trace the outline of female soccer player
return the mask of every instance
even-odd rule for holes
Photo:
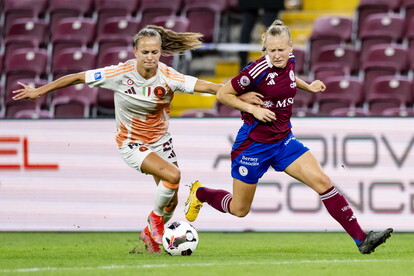
[[[372,252],[390,236],[393,230],[390,228],[380,233],[365,233],[361,228],[351,208],[346,200],[333,185],[330,179],[322,170],[321,166],[306,146],[299,142],[292,133],[290,120],[292,113],[292,106],[297,87],[312,93],[317,93],[325,90],[325,84],[318,80],[308,84],[294,75],[295,58],[292,54],[293,45],[289,28],[283,24],[280,20],[276,20],[262,36],[264,56],[247,66],[235,77],[217,91],[217,99],[228,106],[242,111],[243,125],[239,131],[231,152],[233,185],[233,195],[226,191],[206,188],[197,180],[190,188],[190,194],[185,205],[186,218],[191,222],[196,219],[203,202],[222,212],[226,212],[238,217],[244,217],[249,213],[258,181],[271,165],[276,171],[282,171],[307,185],[320,195],[321,200],[332,217],[338,221],[347,232],[355,241],[361,254],[368,254]],[[240,101],[236,96],[251,90],[262,93],[263,106],[253,105]]]
[[[135,58],[118,65],[67,75],[39,88],[32,88],[20,82],[23,88],[15,91],[14,100],[29,99],[36,99],[50,92],[61,88],[80,83],[86,83],[90,86],[106,88],[114,91],[115,115],[117,128],[115,137],[121,156],[129,166],[142,173],[152,175],[157,185],[153,210],[148,217],[148,224],[140,234],[140,239],[144,242],[149,253],[161,253],[160,246],[164,229],[164,223],[170,219],[177,204],[177,191],[180,180],[180,172],[170,133],[168,131],[170,103],[176,90],[187,93],[200,92],[215,94],[222,85],[201,80],[194,77],[182,74],[158,61],[162,53],[168,53],[180,52],[200,46],[202,35],[198,33],[179,33],[157,26],[148,25],[133,37]],[[252,94],[243,98],[254,102],[262,102]]]

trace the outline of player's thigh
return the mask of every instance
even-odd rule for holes
[[[159,178],[172,184],[177,184],[180,180],[180,172],[178,168],[173,164],[165,160],[161,157],[155,153],[151,152],[143,161],[141,165],[141,169],[143,173],[149,174]]]
[[[290,164],[285,170],[286,173],[294,178],[307,185],[318,193],[320,194],[324,192],[332,186],[331,180],[329,178],[323,171],[321,166],[314,156],[310,151],[307,151]]]
[[[233,197],[230,206],[230,210],[233,215],[239,216],[243,217],[243,216],[247,215],[250,210],[251,205],[254,198],[255,193],[257,184],[249,184],[241,181],[237,179],[233,179]]]

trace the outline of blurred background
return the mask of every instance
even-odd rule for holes
[[[38,86],[67,74],[114,64],[134,57],[132,50],[132,36],[149,23],[159,25],[178,31],[201,32],[204,36],[204,46],[198,50],[171,57],[163,57],[162,61],[183,73],[211,81],[221,83],[236,75],[245,65],[261,56],[260,38],[266,27],[276,19],[280,19],[291,29],[297,62],[296,73],[305,80],[321,79],[327,84],[326,93],[314,95],[299,90],[295,99],[294,117],[335,116],[365,117],[370,116],[413,116],[413,97],[414,8],[414,0],[355,0],[341,1],[319,0],[258,0],[254,1],[234,0],[69,0],[0,0],[0,118],[105,118],[114,116],[112,92],[79,85],[67,88],[34,102],[13,102],[10,92],[17,87],[16,81],[20,80],[33,86]],[[239,117],[239,113],[222,106],[211,96],[177,94],[172,104],[171,117]]]

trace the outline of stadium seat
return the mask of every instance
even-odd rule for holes
[[[360,69],[364,79],[364,85],[366,90],[370,89],[370,86],[375,78],[380,76],[389,75],[404,74],[408,69],[409,54],[407,48],[401,45],[385,44],[379,44],[371,47],[362,62]]]
[[[177,32],[187,32],[189,27],[189,21],[188,19],[184,17],[170,16],[160,16],[153,18],[149,23],[152,25],[162,26],[162,27],[170,29]]]
[[[195,109],[190,109],[183,111],[181,115],[178,117],[187,118],[206,118],[217,117],[217,111],[214,109],[209,109],[193,108]]]
[[[364,23],[361,27],[357,41],[361,52],[361,58],[363,59],[369,48],[373,45],[388,43],[394,43],[396,44],[401,43],[404,35],[405,27],[405,19],[402,15],[396,14],[379,13],[370,15],[365,19]]]
[[[315,75],[315,79],[325,80],[327,78],[331,76],[343,76],[358,75],[358,65],[359,61],[358,57],[358,53],[354,46],[350,45],[343,46],[339,45],[327,45],[322,47],[317,51],[318,55],[311,67],[310,70]]]
[[[412,105],[413,101],[412,86],[411,80],[405,77],[397,76],[383,76],[375,79],[372,84],[371,88],[367,91],[366,98],[365,102],[371,114],[376,115],[381,115],[385,109],[394,108],[400,108],[405,109]]]
[[[368,110],[367,110],[363,108],[345,107],[347,108],[340,108],[334,109],[330,112],[329,116],[338,117],[367,117],[371,116],[371,115]]]
[[[88,17],[92,16],[94,0],[54,0],[50,1],[48,10],[49,18],[51,29],[51,33],[55,32],[54,27],[58,25],[59,21],[64,18],[75,17]]]
[[[414,17],[407,19],[406,30],[406,32],[404,36],[404,41],[407,46],[408,44],[408,48],[410,53],[414,53]],[[411,64],[411,68],[414,69],[414,67],[412,61],[414,61],[414,54],[411,54],[411,59],[412,57],[410,64]]]
[[[18,49],[10,55],[5,57],[5,63],[6,85],[6,92],[10,88],[13,83],[20,79],[25,78],[46,78],[47,73],[48,57],[48,52],[44,49]]]
[[[114,117],[115,113],[114,100],[114,92],[110,90],[101,88],[99,88],[98,91],[97,100],[96,113],[98,117]]]
[[[85,84],[77,84],[60,89],[54,92],[53,95],[50,106],[51,113],[52,113],[54,118],[88,118],[95,115],[94,109],[97,103],[97,98],[98,88],[91,88]]]
[[[147,25],[151,24],[154,18],[162,16],[166,16],[171,17],[176,16],[179,12],[181,8],[182,4],[182,0],[161,0],[157,1],[149,0],[142,0],[141,5],[138,11],[137,16],[141,23],[141,29]]]
[[[314,94],[298,89],[295,96],[294,101],[292,112],[292,115],[298,117],[303,117],[307,116],[312,113],[313,113],[312,109],[314,101]]]
[[[401,0],[401,11],[404,16],[408,19],[412,19],[414,16],[414,0]]]
[[[56,79],[62,76],[67,74],[76,73],[96,68],[96,62],[97,56],[96,52],[91,49],[75,48],[67,48],[53,55],[52,59],[51,72],[53,79]]]
[[[98,32],[97,37],[95,41],[98,45],[99,51],[104,51],[108,48],[115,47],[125,47],[133,45],[133,37],[140,29],[140,23],[138,20],[129,18],[121,17],[112,17],[107,19],[104,23],[102,28],[100,32]]]
[[[11,98],[15,95],[11,92],[23,87],[16,82],[11,85],[9,89],[7,89],[4,101],[4,105],[5,109],[4,116],[6,118],[15,118],[17,112],[24,110],[30,109],[38,111],[47,106],[47,97],[45,96],[40,98],[36,100],[22,100],[16,101]],[[29,86],[34,87],[38,87],[46,84],[48,82],[44,79],[34,78],[27,79],[19,79],[19,81]]]
[[[97,16],[97,32],[101,34],[101,32],[106,20],[112,17],[133,17],[136,15],[139,5],[142,0],[127,0],[129,1],[121,0],[95,0],[95,9]],[[153,2],[158,2],[157,0]]]
[[[48,110],[28,109],[25,109],[18,111],[15,113],[13,118],[18,119],[51,119],[53,118],[53,114]]]
[[[215,105],[215,109],[217,110],[217,116],[220,117],[241,117],[241,113],[240,111],[229,107],[225,105],[218,101],[217,101]]]
[[[365,20],[369,15],[377,13],[388,13],[397,12],[400,8],[401,4],[400,3],[401,0],[360,0],[355,12],[355,24],[354,28],[357,32],[356,31],[357,36],[363,25]]]
[[[309,66],[311,66],[316,59],[318,54],[317,50],[326,45],[330,45],[345,44],[350,42],[352,37],[353,20],[351,17],[339,16],[323,16],[316,19],[313,26],[312,31],[307,44],[309,56]]]
[[[293,50],[293,54],[295,57],[296,62],[295,65],[295,73],[300,75],[305,73],[305,71],[306,63],[305,65],[306,59],[306,51],[304,48],[294,47]]]
[[[317,104],[315,109],[315,113],[326,116],[330,114],[333,110],[341,108],[355,108],[358,106],[362,105],[363,97],[363,85],[361,81],[356,77],[346,77],[340,76],[338,77],[330,77],[325,80],[326,89],[323,93],[319,93],[315,94],[315,100]]]
[[[11,26],[13,21],[20,18],[35,18],[44,17],[47,11],[48,0],[2,0],[3,4],[4,24],[2,25],[6,26],[6,33],[9,26]]]
[[[13,21],[9,27],[5,36],[5,40],[4,42],[6,55],[9,55],[14,50],[21,48],[37,48],[39,47],[46,48],[48,40],[48,24],[44,20],[35,18],[21,18]]]
[[[88,18],[75,18],[65,18],[59,21],[58,25],[56,26],[55,30],[52,34],[51,40],[53,47],[53,55],[66,48],[92,47],[94,42],[95,34],[95,20]]]
[[[393,107],[391,108],[387,108],[383,110],[381,116],[391,116],[408,117],[414,117],[414,109],[412,108],[405,108],[397,107]]]
[[[219,41],[221,29],[221,17],[226,7],[226,2],[219,0],[210,1],[198,0],[185,0],[184,9],[184,15],[188,18],[190,23],[189,28],[189,32],[198,32],[204,35],[203,41],[206,43],[218,43]]]
[[[135,58],[135,57],[132,46],[128,46],[130,47],[115,47],[109,48],[104,51],[98,53],[97,62],[97,68],[105,67],[106,66],[117,65],[118,63],[127,61],[127,60]]]

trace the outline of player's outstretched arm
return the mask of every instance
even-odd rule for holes
[[[326,88],[325,84],[322,81],[318,80],[313,81],[311,84],[306,83],[305,81],[297,77],[296,76],[296,81],[297,87],[305,91],[314,93],[323,92]]]
[[[25,99],[34,100],[39,98],[49,92],[75,84],[84,83],[85,81],[85,72],[79,72],[81,73],[72,74],[64,76],[52,82],[38,88],[34,88],[20,82],[18,82],[23,88],[11,92],[15,94],[13,97],[13,100],[18,100]]]

